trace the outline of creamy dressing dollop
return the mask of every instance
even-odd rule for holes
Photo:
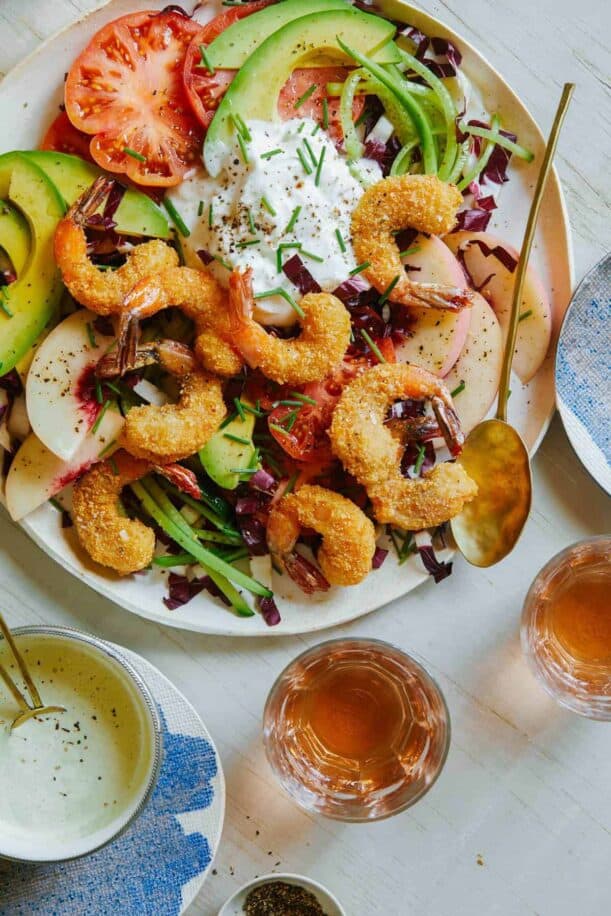
[[[192,234],[182,241],[189,263],[194,264],[200,250],[215,258],[209,266],[222,284],[227,285],[230,268],[253,268],[253,286],[255,294],[280,287],[298,300],[300,295],[297,289],[278,267],[278,249],[280,245],[301,244],[301,249],[285,248],[280,256],[283,264],[296,253],[323,290],[332,291],[345,280],[357,265],[351,245],[350,226],[352,213],[364,189],[325,132],[312,119],[295,119],[276,123],[253,120],[247,122],[250,138],[240,147],[237,138],[233,148],[226,150],[218,176],[212,179],[202,167],[190,175],[171,193],[171,199]],[[257,300],[256,318],[264,324],[289,325],[295,321],[295,311],[281,296]],[[364,160],[359,163],[359,172],[369,181],[378,181],[382,173],[374,162]],[[316,183],[317,166],[324,149],[324,158]],[[308,167],[309,173],[300,159],[299,149]]]

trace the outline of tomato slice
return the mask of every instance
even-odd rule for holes
[[[98,32],[72,65],[66,81],[65,100],[67,114],[73,126],[91,136],[90,153],[95,162],[108,171],[125,174],[137,184],[164,187],[175,186],[198,159],[202,140],[201,126],[193,114],[182,80],[185,54],[191,40],[201,27],[186,16],[172,10],[159,12],[142,12],[124,16],[108,24]]]
[[[201,45],[207,46],[225,29],[236,21],[260,10],[271,4],[275,0],[260,0],[243,7],[235,7],[214,18],[193,38],[186,54],[183,75],[184,86],[196,117],[204,127],[208,127],[223,96],[237,71],[217,69],[212,75],[201,64]],[[285,120],[296,117],[310,117],[322,124],[323,118],[323,100],[326,96],[326,84],[330,82],[342,82],[346,76],[346,68],[341,66],[306,68],[295,70],[281,92],[278,104],[279,115]],[[329,126],[328,131],[333,140],[340,141],[342,137],[339,115],[339,99],[327,98],[327,105]],[[365,97],[356,96],[352,113],[355,119],[359,117],[364,107]],[[295,110],[295,104],[312,85],[316,84],[316,89],[308,99]]]
[[[40,145],[40,149],[76,155],[91,161],[91,157],[89,149],[91,137],[72,125],[65,111],[61,111],[48,128]]]

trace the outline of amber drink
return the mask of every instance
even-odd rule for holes
[[[566,549],[552,559],[537,576],[526,598],[522,620],[522,644],[531,668],[548,692],[563,705],[580,714],[596,719],[611,720],[611,537],[605,536],[580,542]]]
[[[376,820],[394,814],[416,802],[432,785],[444,764],[449,742],[449,719],[446,705],[437,685],[417,662],[393,646],[376,640],[342,639],[324,643],[298,657],[281,674],[269,695],[264,714],[264,739],[268,759],[281,784],[302,807],[333,818],[352,821]]]

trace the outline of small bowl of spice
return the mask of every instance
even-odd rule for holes
[[[319,883],[309,878],[294,874],[269,874],[243,885],[224,905],[217,916],[346,916],[346,912],[332,893]]]

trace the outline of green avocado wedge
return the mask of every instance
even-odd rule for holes
[[[8,258],[14,270],[18,276],[22,273],[28,258],[31,245],[30,233],[27,221],[15,207],[8,201],[0,200],[0,248]]]
[[[345,0],[283,0],[283,2],[275,4],[237,21],[223,31],[206,49],[206,62],[211,68],[228,69],[240,69],[252,53],[271,35],[292,21],[316,13],[322,13],[336,10],[347,11],[352,9],[351,4]],[[373,60],[379,63],[397,63],[400,59],[400,53],[391,41],[374,53]],[[323,60],[313,57],[304,61],[304,67],[312,67],[327,63],[323,54]]]
[[[68,207],[103,173],[101,169],[77,156],[53,151],[32,150],[21,153],[25,158],[39,167],[53,182]],[[162,210],[152,199],[142,192],[129,187],[126,191],[114,217],[117,232],[122,234],[162,238],[169,238],[170,232],[168,221]]]
[[[63,287],[53,254],[53,242],[55,229],[64,212],[64,203],[54,185],[37,166],[18,153],[8,153],[0,156],[0,198],[9,202],[27,221],[30,236],[28,256],[15,282],[3,288],[0,303],[0,376],[9,372],[29,348],[53,316],[62,294]]]
[[[239,416],[217,431],[203,448],[199,452],[200,460],[204,469],[212,480],[224,489],[235,489],[241,481],[240,470],[247,470],[252,466],[255,449],[252,441],[255,419],[254,414],[246,413],[243,419]]]
[[[213,177],[217,175],[226,152],[233,142],[235,116],[247,121],[256,119],[271,122],[279,120],[277,108],[280,91],[294,70],[315,53],[328,52],[338,60],[345,61],[347,57],[336,42],[338,36],[347,44],[369,56],[392,40],[396,27],[387,20],[351,9],[317,13],[291,21],[268,37],[248,58],[237,74],[223,98],[206,134],[203,158],[208,171]]]

